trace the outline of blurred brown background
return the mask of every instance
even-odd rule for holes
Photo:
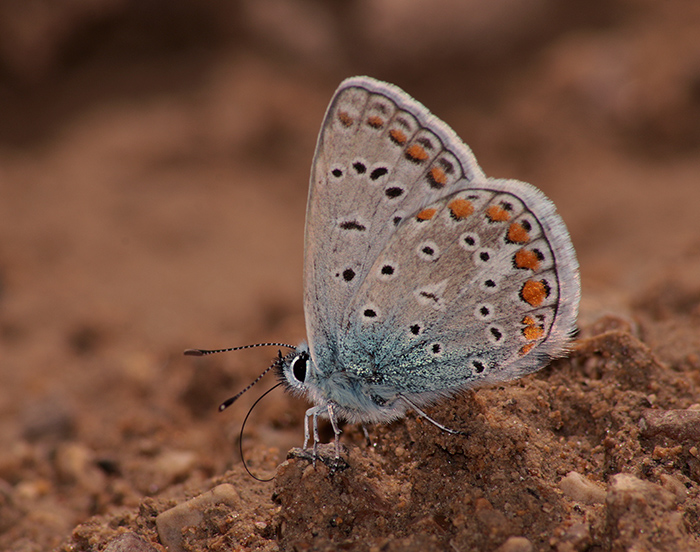
[[[364,73],[401,86],[454,128],[472,148],[487,175],[527,180],[543,190],[555,203],[568,226],[580,260],[583,284],[582,325],[608,311],[623,314],[649,294],[677,288],[700,294],[700,4],[693,1],[419,0],[241,0],[236,1],[20,0],[0,2],[0,493],[0,548],[33,551],[57,545],[77,523],[116,506],[131,507],[176,482],[202,480],[237,462],[236,441],[242,418],[257,392],[222,416],[215,407],[265,368],[276,351],[252,351],[200,362],[180,357],[186,347],[219,347],[274,340],[296,343],[303,338],[302,281],[303,226],[309,169],[319,125],[334,89],[344,77]],[[278,395],[257,410],[249,427],[252,440],[285,450],[301,444],[303,403]],[[100,491],[110,477],[110,494]]]

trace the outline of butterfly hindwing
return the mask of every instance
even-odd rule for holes
[[[384,376],[383,383],[403,390],[406,395],[450,391],[490,381],[511,379],[540,368],[544,359],[560,354],[574,327],[578,292],[576,263],[570,243],[552,203],[533,187],[522,182],[487,179],[432,203],[403,222],[376,259],[367,278],[353,298],[349,311],[355,316],[341,353],[341,362],[354,362],[359,357],[373,358]]]

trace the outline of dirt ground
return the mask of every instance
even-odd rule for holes
[[[439,2],[368,0],[334,2],[292,0],[186,1],[73,0],[53,4],[36,1],[0,3],[0,550],[14,551],[386,550],[583,551],[700,550],[700,35],[700,4],[691,0],[650,1],[458,0]],[[257,349],[202,359],[182,356],[183,349],[305,339],[302,299],[303,226],[310,161],[325,107],[340,80],[358,73],[395,82],[445,120],[471,146],[487,175],[531,181],[555,202],[571,233],[583,274],[580,331],[571,355],[522,380],[466,393],[429,410],[434,418],[469,433],[467,438],[443,433],[413,415],[389,425],[369,427],[369,444],[358,427],[344,426],[349,468],[342,471],[299,458],[306,404],[277,390],[256,407],[244,431],[243,450],[252,472],[275,480],[263,484],[245,474],[238,450],[240,425],[253,402],[276,381],[271,376],[222,415],[215,408],[267,367],[277,350]]]

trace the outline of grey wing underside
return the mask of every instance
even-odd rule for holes
[[[346,337],[350,327],[348,307],[375,260],[403,219],[439,198],[483,175],[472,153],[446,125],[429,113],[427,109],[396,87],[367,77],[356,77],[342,82],[330,103],[319,136],[312,168],[306,220],[304,276],[305,287],[304,302],[310,351],[319,369],[331,369],[339,346],[338,340]],[[446,143],[460,143],[459,151],[445,150]]]
[[[534,187],[520,182],[485,178],[470,150],[452,130],[398,88],[362,76],[342,82],[330,105],[320,133],[312,171],[307,214],[305,265],[305,307],[309,344],[316,366],[322,373],[344,368],[386,386],[406,390],[406,394],[440,392],[488,381],[507,379],[538,369],[548,357],[560,354],[574,329],[579,293],[578,268],[568,234],[552,203]],[[520,225],[527,229],[527,241],[508,238]],[[472,245],[463,241],[467,236],[477,241]],[[422,251],[425,245],[434,255]]]
[[[350,305],[351,323],[338,355],[345,366],[358,367],[368,373],[378,366],[382,384],[409,394],[443,392],[489,382],[514,379],[542,367],[550,358],[562,355],[575,327],[580,290],[578,267],[566,228],[548,198],[531,186],[521,182],[490,179],[432,203],[421,216],[408,217],[384,247]]]

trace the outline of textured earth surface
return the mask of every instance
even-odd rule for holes
[[[320,550],[482,550],[487,551],[700,550],[700,41],[700,6],[688,0],[591,2],[448,0],[428,10],[424,2],[275,0],[134,3],[123,0],[70,1],[51,5],[35,1],[0,5],[0,549],[9,551]],[[271,376],[222,415],[215,408],[267,367],[277,350],[259,349],[199,359],[181,355],[185,348],[303,340],[302,279],[303,227],[309,168],[317,133],[329,98],[343,77],[362,73],[396,83],[449,123],[474,151],[487,175],[530,181],[551,197],[568,226],[580,260],[583,288],[579,333],[569,356],[522,380],[470,391],[430,409],[431,416],[468,433],[468,437],[448,435],[413,415],[386,426],[344,427],[347,468],[309,463],[300,453],[306,404],[276,390],[256,407],[246,425],[242,447],[251,472],[272,482],[258,482],[245,473],[238,450],[241,423],[253,402],[275,382]]]

